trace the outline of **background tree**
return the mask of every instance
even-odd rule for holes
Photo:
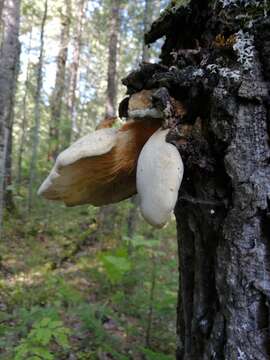
[[[117,76],[116,78],[117,70],[117,63],[118,43],[119,21],[120,12],[121,0],[111,0],[111,13],[110,20],[109,43],[109,50],[107,84],[106,98],[107,96],[105,116],[115,117],[117,113]]]
[[[18,39],[19,35],[20,15],[20,0],[7,0],[4,5],[3,12],[4,33],[0,56],[0,234],[2,229],[2,223],[4,203],[4,189],[6,174],[6,160],[9,155],[8,153],[11,149],[10,145],[12,126],[12,111],[15,90],[15,86],[19,57],[20,47]]]
[[[40,47],[39,60],[37,66],[37,81],[35,95],[34,118],[34,125],[32,137],[32,153],[30,165],[30,170],[28,192],[28,210],[30,211],[32,208],[33,194],[36,177],[36,171],[38,151],[39,144],[40,138],[40,118],[41,114],[40,112],[41,104],[40,106],[41,98],[41,93],[43,80],[42,78],[42,74],[44,58],[44,36],[45,26],[47,18],[48,4],[48,0],[45,0],[43,17],[42,19],[40,31]]]
[[[19,141],[18,150],[17,173],[17,180],[18,192],[20,192],[20,189],[22,177],[22,162],[23,154],[25,150],[28,120],[29,113],[28,115],[27,110],[27,102],[29,90],[30,84],[29,86],[30,76],[30,56],[32,45],[32,28],[31,28],[29,36],[29,41],[26,54],[27,59],[26,72],[26,76],[24,86],[24,93],[22,101],[22,115],[21,132],[21,136]]]
[[[58,154],[59,150],[61,119],[63,104],[63,99],[65,86],[66,72],[66,65],[68,53],[69,35],[70,31],[71,13],[71,1],[69,0],[65,2],[65,13],[61,15],[61,33],[60,38],[59,51],[57,59],[57,68],[56,75],[55,84],[51,100],[51,117],[49,133],[49,148],[48,159],[55,160]]]
[[[153,7],[153,0],[145,0],[144,19],[144,33],[148,32],[151,26],[152,21]],[[143,41],[143,46],[142,61],[144,62],[148,62],[150,58],[150,50],[147,45]]]
[[[85,15],[85,0],[82,0],[78,3],[77,10],[78,15],[76,21],[76,25],[73,48],[72,62],[70,66],[70,77],[69,86],[68,105],[69,115],[71,124],[70,129],[69,141],[71,142],[77,136],[79,131],[76,116],[76,94],[78,79],[78,72],[81,53],[81,49],[83,22]]]

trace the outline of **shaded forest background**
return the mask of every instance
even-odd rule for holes
[[[1,148],[0,165],[1,169],[0,224],[1,233],[0,258],[0,359],[28,359],[173,359],[175,351],[175,312],[177,293],[177,270],[175,228],[173,223],[161,232],[156,232],[142,220],[137,210],[136,198],[111,206],[100,209],[89,206],[71,209],[60,204],[47,202],[37,197],[37,188],[48,173],[58,153],[79,137],[94,130],[105,116],[116,116],[117,100],[124,96],[125,89],[120,80],[142,61],[156,60],[160,43],[149,49],[143,46],[143,35],[151,22],[168,5],[168,1],[150,0],[133,2],[124,0],[98,1],[79,0],[51,1],[6,0],[0,4],[1,20],[0,30],[1,48],[0,58]]]

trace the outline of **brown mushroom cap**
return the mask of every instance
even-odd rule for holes
[[[143,146],[148,139],[160,125],[157,121],[138,121],[140,122],[131,121],[126,124],[119,130],[108,128],[98,130],[80,139],[59,155],[54,166],[46,180],[42,184],[38,192],[47,199],[64,201],[65,205],[72,206],[83,204],[90,204],[99,206],[118,202],[127,198],[136,193],[136,169],[138,157]]]
[[[162,119],[163,115],[161,111],[157,109],[153,106],[152,97],[152,96],[156,90],[154,89],[152,90],[143,90],[132,95],[129,100],[128,107],[128,113],[129,117],[140,118],[151,118]]]

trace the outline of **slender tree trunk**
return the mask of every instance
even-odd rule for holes
[[[130,201],[131,205],[131,208],[130,208],[127,220],[127,224],[128,228],[127,230],[127,234],[129,238],[132,238],[134,234],[136,231],[137,220],[138,214],[138,204],[137,197],[135,196],[133,196]]]
[[[109,45],[108,70],[107,75],[107,85],[106,100],[105,117],[115,117],[117,113],[117,64],[118,42],[118,35],[120,19],[120,12],[121,0],[111,0],[111,13],[110,22]],[[100,227],[100,231],[102,235],[107,234],[115,228],[114,219],[116,217],[116,213],[117,209],[115,205],[108,205],[101,208],[98,216],[98,220]]]
[[[157,275],[156,272],[157,271],[156,266],[156,260],[154,254],[153,254],[151,259],[152,265],[151,284],[149,296],[149,303],[148,310],[147,323],[146,334],[145,343],[146,347],[151,347],[151,337],[153,321],[154,301],[155,296],[156,280]]]
[[[0,57],[0,237],[2,230],[2,223],[4,204],[4,187],[5,171],[9,133],[11,127],[10,120],[11,122],[12,109],[15,87],[14,87],[16,76],[17,64],[19,60],[20,45],[18,39],[19,35],[20,15],[20,0],[6,0],[3,10],[4,28],[4,34]]]
[[[36,176],[36,170],[38,151],[40,131],[41,96],[42,84],[43,80],[42,73],[44,58],[44,38],[45,26],[47,18],[48,0],[45,0],[44,11],[41,25],[40,34],[40,48],[39,59],[37,67],[37,83],[35,95],[34,123],[35,123],[33,131],[32,146],[32,154],[30,166],[29,186],[28,195],[28,211],[31,211],[33,200],[33,194]]]
[[[3,21],[2,16],[4,5],[4,0],[0,0],[0,46],[1,48],[2,41],[2,37],[3,25]]]
[[[2,16],[4,5],[4,0],[0,0],[0,21],[2,25]]]
[[[110,22],[109,45],[108,71],[107,78],[107,96],[106,105],[105,116],[113,117],[116,116],[117,110],[117,75],[116,77],[117,71],[117,63],[118,41],[118,37],[120,17],[120,12],[121,0],[111,0],[111,15]]]
[[[11,213],[15,208],[15,204],[13,199],[12,180],[12,170],[13,148],[13,133],[14,115],[15,107],[16,87],[19,71],[19,65],[20,45],[17,57],[18,55],[18,60],[16,66],[15,73],[13,81],[13,87],[12,91],[13,95],[11,106],[10,119],[9,117],[8,124],[9,122],[8,133],[7,146],[5,164],[5,175],[4,190],[5,194],[4,203],[6,209]]]
[[[148,32],[151,26],[152,21],[153,5],[153,0],[145,0],[144,19],[144,33]],[[145,62],[149,62],[150,56],[150,50],[148,46],[147,46],[144,41],[143,46],[142,61]]]
[[[48,159],[55,160],[58,154],[59,150],[59,142],[61,119],[62,109],[65,86],[66,64],[67,60],[69,39],[70,26],[71,8],[71,4],[70,0],[68,0],[64,3],[66,4],[65,14],[62,18],[62,26],[60,40],[60,49],[58,54],[57,63],[57,68],[55,84],[54,89],[52,96],[51,103],[51,117],[49,133],[49,148]]]
[[[18,153],[17,174],[17,187],[19,193],[20,191],[21,182],[22,176],[22,160],[25,146],[27,130],[28,121],[27,120],[27,102],[29,86],[30,68],[30,56],[32,40],[32,30],[31,28],[29,38],[29,42],[26,56],[27,56],[26,78],[24,86],[24,94],[22,104],[22,114],[21,135]]]
[[[73,60],[70,69],[70,89],[68,99],[68,107],[70,119],[71,123],[70,136],[69,142],[71,142],[77,138],[79,133],[78,126],[76,118],[76,93],[78,77],[78,71],[80,59],[81,45],[82,31],[84,15],[85,4],[85,0],[81,0],[78,6],[78,14],[76,31],[74,39]]]

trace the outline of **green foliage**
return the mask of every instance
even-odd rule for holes
[[[172,360],[175,358],[171,356],[170,356],[157,352],[151,351],[153,350],[147,349],[146,348],[142,350],[145,355],[147,360]]]
[[[121,281],[126,274],[131,270],[132,266],[131,262],[128,257],[128,253],[126,249],[122,248],[120,248],[116,250],[118,251],[111,252],[107,252],[103,254],[100,255],[100,260],[105,270],[105,272],[109,280],[114,284],[121,282]]]
[[[58,321],[48,317],[46,317],[41,320],[34,323],[32,328],[26,338],[22,339],[19,345],[15,349],[15,356],[14,360],[30,360],[39,359],[50,360],[54,360],[55,358],[54,354],[49,350],[50,345],[54,343],[58,344],[65,351],[69,349],[70,347],[68,336],[70,334],[70,330],[64,326],[63,322],[58,320]]]

